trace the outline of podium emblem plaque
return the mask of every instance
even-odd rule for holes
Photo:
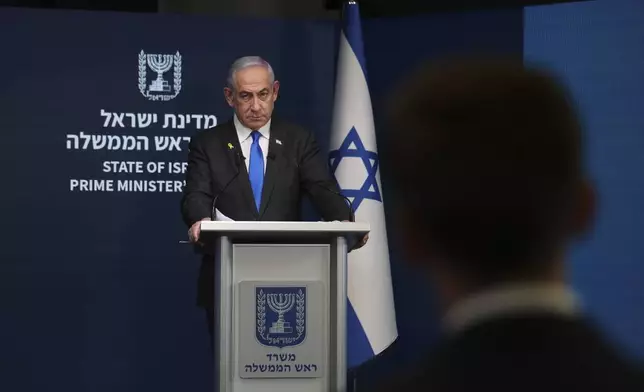
[[[239,283],[239,373],[241,378],[315,378],[323,376],[325,355],[324,334],[326,333],[325,310],[325,298],[322,282],[252,282],[244,281]]]

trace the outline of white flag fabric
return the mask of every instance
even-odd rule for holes
[[[396,340],[397,335],[386,229],[372,106],[367,83],[359,11],[356,2],[348,2],[344,9],[344,25],[340,37],[332,131],[330,145],[329,163],[343,194],[352,200],[356,221],[371,223],[370,241],[364,247],[349,254],[348,263],[348,293],[347,358],[349,368],[357,366],[382,352]]]

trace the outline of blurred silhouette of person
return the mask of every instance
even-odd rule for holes
[[[566,281],[564,262],[568,246],[591,228],[595,205],[594,191],[583,166],[581,127],[571,97],[556,79],[546,72],[510,59],[452,59],[424,66],[403,83],[393,100],[387,169],[393,170],[388,185],[395,189],[394,204],[410,261],[425,272],[437,292],[444,312],[444,332],[434,350],[417,369],[392,380],[383,390],[472,391],[644,391],[644,380],[641,370],[609,342],[581,309],[578,298]]]

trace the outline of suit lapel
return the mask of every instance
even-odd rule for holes
[[[267,153],[267,165],[264,180],[259,214],[260,218],[264,213],[269,203],[279,173],[279,169],[283,163],[284,157],[282,152],[283,148],[283,139],[279,127],[271,126],[268,152]]]
[[[237,160],[237,151],[240,157],[243,157],[242,151],[238,136],[233,122],[231,121],[227,129],[226,134],[222,141],[224,147],[227,151],[229,160],[232,167],[236,170],[238,165]],[[252,211],[254,216],[258,216],[248,174],[246,163],[243,158],[241,158],[239,162],[239,182],[242,194],[250,211]],[[229,148],[231,144],[234,148]]]

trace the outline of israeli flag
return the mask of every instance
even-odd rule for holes
[[[349,254],[348,265],[348,322],[347,333],[348,355],[347,359],[349,368],[357,366],[382,352],[396,340],[397,336],[387,238],[379,169],[379,163],[371,102],[367,84],[359,11],[358,5],[351,0],[344,7],[344,24],[340,38],[335,93],[334,111],[330,147],[329,163],[343,194],[352,201],[356,220],[370,223],[371,231],[368,243],[362,248]]]

